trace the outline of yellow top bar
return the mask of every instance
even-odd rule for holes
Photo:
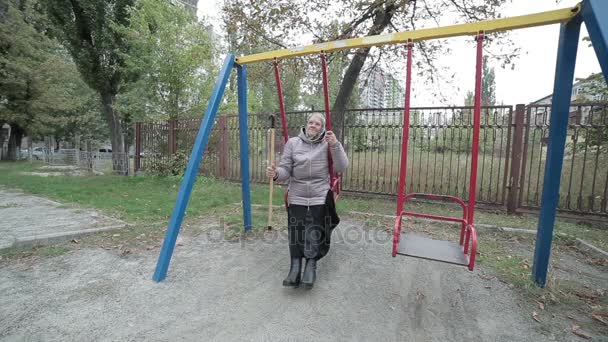
[[[488,33],[546,25],[568,21],[580,12],[581,5],[580,3],[575,7],[507,18],[503,18],[442,27],[401,32],[335,41],[287,49],[277,50],[239,57],[236,58],[236,63],[243,65],[258,62],[271,60],[275,58],[280,59],[319,53],[323,50],[327,52],[371,46],[378,46],[406,42],[410,39],[417,41],[466,35],[475,35],[482,31]]]

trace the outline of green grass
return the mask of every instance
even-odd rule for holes
[[[432,149],[434,142],[431,147],[418,144],[409,146],[407,177],[407,192],[439,193],[460,196],[467,193],[471,161],[470,153],[462,152],[458,153],[448,150],[442,153]],[[606,186],[608,163],[608,154],[603,150],[578,150],[574,157],[568,155],[564,160],[558,207],[562,209],[596,212],[601,211],[603,192]],[[395,193],[399,177],[400,147],[390,140],[385,150],[348,151],[349,167],[343,175],[343,185],[348,189],[386,193]],[[505,167],[508,161],[506,157],[506,141],[499,150],[491,149],[485,152],[480,153],[478,161],[478,187],[477,200],[489,203],[501,203],[507,192],[503,185],[505,178]],[[531,141],[525,162],[524,181],[520,186],[524,189],[521,200],[523,206],[539,207],[542,190],[545,164],[546,147]],[[251,169],[250,174],[256,180],[264,179],[266,157],[252,154],[250,158]],[[238,153],[233,153],[229,168],[230,174],[234,179],[239,173]],[[211,168],[217,167],[210,162]]]
[[[181,182],[181,177],[128,177],[111,175],[75,177],[66,176],[44,177],[20,174],[24,172],[38,171],[38,165],[21,162],[15,163],[0,163],[0,169],[3,174],[0,178],[0,185],[10,188],[20,189],[26,192],[51,198],[63,203],[75,204],[79,206],[99,209],[115,217],[134,223],[151,223],[167,221],[170,217]],[[240,202],[241,189],[238,185],[204,177],[198,177],[194,185],[186,213],[187,217],[196,217],[209,213],[215,209]],[[251,185],[252,204],[268,204],[268,186]],[[282,200],[278,194],[283,192],[279,188],[274,199],[275,204],[281,204]]]
[[[84,238],[77,244],[66,245],[70,248],[84,244],[119,249],[145,249],[158,248],[169,220],[182,179],[178,177],[129,177],[109,175],[101,176],[64,176],[44,177],[22,174],[26,172],[45,172],[40,168],[41,164],[32,164],[25,162],[0,162],[0,186],[46,197],[62,203],[64,207],[91,208],[100,210],[108,215],[130,223],[129,229],[121,230],[118,237],[113,233],[103,233]],[[241,188],[238,184],[225,182],[205,177],[198,177],[194,185],[182,227],[182,231],[195,235],[201,232],[201,221],[225,223],[227,237],[234,237],[242,231],[243,216],[239,203],[241,199]],[[251,185],[252,204],[265,206],[252,209],[253,227],[255,231],[265,230],[268,224],[267,220],[268,186]],[[285,211],[275,208],[273,212],[273,226],[277,229],[286,222]],[[47,254],[41,250],[25,251],[21,249],[17,252],[5,251],[1,254],[8,256],[15,255]],[[274,204],[281,205],[283,190],[278,185],[275,189]]]
[[[59,245],[45,246],[21,247],[13,247],[6,249],[2,251],[1,255],[7,257],[16,257],[26,255],[32,255],[36,253],[41,256],[46,257],[55,257],[63,255],[70,251],[70,249],[67,244],[57,244]]]
[[[66,204],[99,209],[106,213],[135,225],[151,225],[159,227],[166,226],[172,211],[181,181],[181,177],[162,177],[148,176],[144,177],[104,176],[77,177],[59,176],[50,178],[20,174],[24,172],[38,171],[39,164],[30,164],[25,162],[9,163],[0,163],[0,185],[51,198]],[[186,214],[186,223],[204,216],[214,216],[222,219],[225,224],[237,232],[242,224],[242,211],[237,204],[241,199],[241,188],[238,184],[205,177],[198,177],[194,185]],[[608,224],[586,224],[563,218],[557,218],[554,231],[581,238],[603,249],[608,251]],[[476,224],[489,224],[505,227],[536,229],[538,219],[536,215],[509,215],[497,210],[477,210],[475,220]],[[349,211],[356,211],[387,215],[395,215],[396,205],[394,200],[376,199],[361,199],[344,197],[338,204],[338,210],[343,214]],[[267,208],[269,189],[267,185],[251,184],[252,204],[264,206],[252,208],[253,227],[260,230],[267,226]],[[412,211],[431,213],[441,213],[448,216],[461,216],[461,210],[458,206],[413,202],[407,206]],[[280,227],[284,224],[285,211],[276,207],[273,211],[273,226]],[[273,201],[274,205],[283,205],[283,186],[275,186]]]

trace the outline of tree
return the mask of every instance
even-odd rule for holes
[[[603,150],[608,149],[608,128],[602,124],[608,121],[608,115],[605,104],[599,104],[601,105],[592,106],[585,123],[591,126],[588,130],[584,144],[591,146],[597,146]],[[605,103],[608,98],[608,87],[603,75],[601,72],[590,75],[586,78],[576,80],[579,82],[584,82],[584,86],[578,100],[594,102],[601,102]]]
[[[304,0],[287,2],[279,0],[262,0],[258,1],[238,0],[227,0],[223,8],[224,20],[229,35],[234,35],[233,47],[237,53],[249,53],[263,51],[269,44],[276,49],[298,46],[299,39],[303,34],[312,35],[315,43],[415,29],[419,26],[431,23],[439,25],[440,20],[448,14],[456,19],[468,21],[476,21],[498,17],[498,9],[506,0],[493,0],[489,1],[471,0],[441,2],[402,0],[367,1],[343,0],[332,2],[321,0]],[[375,66],[383,55],[387,57],[389,64],[398,59],[402,59],[402,47],[388,46],[376,48],[360,48],[350,52],[335,53],[347,56],[348,63],[342,74],[342,78],[332,108],[333,119],[337,135],[341,137],[340,127],[348,104],[358,79],[367,63],[369,70]],[[433,61],[437,55],[446,53],[441,40],[416,43],[426,64],[426,69],[423,73],[431,80],[437,80],[439,76]],[[496,55],[508,61],[514,56],[514,51],[508,51],[503,56]],[[368,63],[369,55],[373,60]],[[318,76],[307,72],[306,75]]]
[[[494,68],[490,67],[488,63],[488,56],[484,56],[483,60],[482,73],[482,95],[481,99],[482,101],[481,106],[494,106],[496,103],[496,94],[495,96],[496,88]]]
[[[39,97],[32,101],[32,107],[36,109],[37,114],[30,131],[33,137],[54,136],[56,141],[73,141],[76,136],[86,140],[105,140],[108,136],[107,127],[102,118],[98,96],[82,79],[68,52],[63,49],[58,49],[57,53],[51,56],[45,63],[41,64],[38,72],[42,75],[41,86],[44,90]]]
[[[464,102],[464,106],[474,106],[474,101],[475,101],[474,97],[474,93],[472,91],[468,91],[465,98]]]
[[[35,3],[26,1],[4,1],[0,6],[0,127],[7,122],[11,127],[11,134],[9,138],[9,152],[8,159],[17,160],[22,137],[31,132],[31,128],[38,113],[34,103],[46,89],[42,84],[43,76],[40,72],[40,68],[50,56],[54,47],[51,41],[38,31],[36,25],[42,25],[43,20],[36,11],[34,7]]]
[[[494,68],[490,67],[489,68],[487,56],[484,56],[484,62],[482,67],[481,100],[481,106],[494,106],[496,103],[496,95],[495,97],[496,88]],[[464,106],[474,106],[474,92],[468,91],[464,101]]]
[[[29,1],[5,1],[0,8],[0,74],[0,122],[11,124],[10,150],[10,159],[16,159],[22,136],[27,135],[31,138],[40,138],[51,134],[57,140],[69,140],[78,134],[85,138],[98,138],[107,136],[107,132],[100,127],[100,112],[97,97],[81,78],[68,52],[46,35],[48,23],[35,0]]]
[[[124,112],[146,113],[147,118],[159,120],[176,119],[186,116],[200,115],[215,81],[214,49],[210,35],[211,28],[197,21],[194,15],[180,6],[175,6],[164,0],[140,0],[131,11],[131,18],[127,26],[120,27],[120,32],[130,40],[131,48],[128,55],[124,56],[126,73],[142,75],[137,82],[125,85],[125,92],[118,97],[120,107]]]
[[[115,109],[116,97],[124,81],[130,79],[137,79],[138,75],[134,74],[128,75],[124,73],[125,58],[131,47],[128,39],[120,32],[119,27],[128,27],[130,18],[129,7],[133,5],[136,0],[54,0],[44,2],[47,14],[54,27],[53,33],[57,36],[70,53],[82,77],[88,85],[98,93],[101,101],[101,108],[110,132],[113,157],[116,161],[125,150],[123,115]],[[119,167],[123,163],[113,163],[115,167]]]

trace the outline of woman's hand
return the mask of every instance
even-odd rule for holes
[[[266,171],[266,175],[270,178],[274,179],[276,176],[276,167],[274,163],[271,164],[271,165],[267,167]]]
[[[337,139],[333,131],[326,131],[325,135],[325,139],[331,147],[337,143]]]

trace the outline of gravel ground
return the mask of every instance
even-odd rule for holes
[[[288,270],[288,252],[286,239],[281,233],[231,242],[222,240],[216,227],[211,226],[198,237],[183,236],[175,251],[167,279],[161,283],[154,283],[151,279],[159,249],[132,253],[122,257],[119,252],[93,248],[75,250],[53,258],[0,260],[0,341],[11,341],[339,341],[544,341],[564,338],[546,335],[520,306],[518,295],[506,285],[491,277],[482,277],[481,270],[469,271],[461,267],[402,257],[392,258],[390,237],[387,233],[362,229],[353,219],[344,219],[334,234],[331,251],[319,264],[317,283],[312,290],[284,288],[281,283]]]

